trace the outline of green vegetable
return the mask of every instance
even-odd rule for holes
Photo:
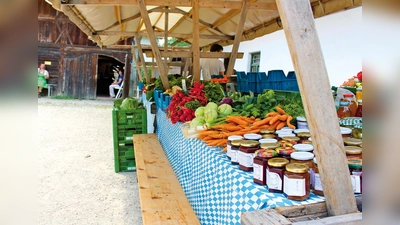
[[[183,105],[187,108],[189,108],[193,110],[198,110],[196,109],[202,106],[200,102],[197,100],[193,100],[195,101],[191,101],[184,104],[186,105]]]
[[[232,107],[228,104],[223,104],[218,107],[218,112],[221,114],[225,115],[229,115],[233,112]]]
[[[280,101],[278,106],[282,108],[287,114],[293,117],[293,119],[291,122],[292,124],[296,124],[297,122],[296,117],[301,116],[305,117],[305,113],[303,104],[300,93],[291,93],[286,96],[287,97]]]
[[[203,116],[204,116],[204,111],[205,107],[200,107],[196,109],[195,114],[196,117]]]
[[[126,97],[122,102],[120,108],[122,110],[134,110],[143,108],[143,104],[135,99],[130,97]]]
[[[218,112],[216,110],[212,110],[212,109],[210,110],[205,112],[204,117],[205,122],[209,124],[212,124],[218,117]]]
[[[212,110],[216,111],[218,110],[218,106],[217,104],[213,102],[209,102],[205,107],[204,111],[206,112],[207,111]]]
[[[197,117],[191,121],[190,126],[190,128],[194,128],[198,126],[203,126],[205,124],[204,117],[200,116],[202,117]]]
[[[225,93],[222,86],[220,84],[211,82],[207,82],[209,83],[206,83],[204,89],[206,98],[207,97],[209,101],[210,102],[218,102],[218,103],[225,97]]]

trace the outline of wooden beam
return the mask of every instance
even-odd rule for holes
[[[139,12],[138,14],[136,14],[133,16],[121,20],[121,23],[126,23],[133,20],[140,18],[141,18],[141,16]],[[120,25],[119,21],[116,22],[108,27],[102,30],[103,31],[105,31],[118,26]]]
[[[340,225],[344,224],[349,225],[360,225],[364,224],[363,221],[362,217],[362,213],[351,213],[353,214],[349,214],[337,216],[327,217],[316,220],[296,222],[292,224],[295,225],[328,225],[326,224],[333,225]]]
[[[182,62],[169,62],[168,61],[167,66],[184,66],[184,63]],[[152,65],[157,66],[159,65],[156,63],[148,62],[144,63],[147,65],[145,66],[154,66]]]
[[[133,58],[136,64],[135,68],[136,68],[140,82],[143,79],[141,75],[140,67],[140,63],[138,59],[138,56],[136,54],[136,50],[135,48],[131,48],[132,50],[132,52]]]
[[[132,61],[130,56],[128,55],[130,54],[126,54],[125,59],[125,63],[124,78],[123,91],[122,95],[122,99],[124,99],[129,96],[130,86],[131,65],[131,61]]]
[[[187,17],[183,15],[177,22],[178,23],[175,23],[173,27],[169,30],[171,33],[184,21]],[[190,15],[191,15],[192,11],[192,9],[187,13]]]
[[[169,52],[171,51],[165,52],[166,51],[161,51],[160,53],[162,57],[179,58],[191,58],[193,54],[191,51]],[[231,57],[231,53],[229,52],[200,52],[200,58],[229,58]],[[152,51],[150,50],[144,50],[144,54],[145,53],[147,57],[154,57],[154,55]],[[237,57],[235,58],[243,58],[244,53],[240,52],[242,53],[237,53]]]
[[[127,36],[132,37],[136,35],[143,36],[148,36],[148,32],[140,32],[120,31],[99,31],[94,33],[95,35],[112,36],[119,36],[117,35],[123,36]],[[200,39],[206,39],[225,40],[234,40],[234,37],[232,36],[211,35],[209,35],[205,34],[201,34],[199,35]],[[189,39],[193,37],[192,34],[169,33],[168,33],[168,37],[172,37],[184,39]],[[162,32],[154,32],[155,36],[158,37],[164,37],[166,33]]]
[[[63,5],[94,5],[98,6],[119,5],[139,5],[139,0],[69,0],[68,3],[60,3]],[[237,9],[241,9],[242,5],[242,1],[230,1],[202,0],[198,0],[199,8],[222,8]],[[191,0],[146,0],[145,3],[146,5],[155,6],[166,6],[187,7],[191,7]],[[277,7],[275,3],[261,2],[254,2],[249,5],[249,9],[266,10],[277,10]]]
[[[236,59],[237,54],[243,33],[244,25],[249,7],[250,2],[244,0],[242,9],[238,26],[237,26],[235,38],[232,48],[232,53],[230,56],[228,67],[225,73],[227,76],[233,75],[233,71]]]
[[[146,77],[146,80],[150,80],[150,76],[149,76],[145,62],[145,59],[142,48],[141,47],[141,37],[139,36],[135,36],[135,40],[137,44],[136,47],[137,45],[140,61],[141,59],[141,64],[143,68],[145,77]]]
[[[248,212],[244,212],[241,214],[240,223],[242,225],[277,225],[275,224],[284,225],[291,225],[292,223],[287,219],[274,210],[272,209],[265,209],[263,210],[259,210]]]
[[[296,74],[309,128],[311,133],[315,153],[324,190],[328,213],[332,216],[337,215],[342,215],[357,212],[356,203],[351,182],[349,178],[349,174],[342,137],[340,131],[331,91],[331,87],[318,36],[309,0],[276,0],[291,55]]]
[[[216,22],[213,23],[213,28],[216,28],[227,21],[231,19],[236,15],[241,12],[241,10],[235,9],[231,9],[231,10],[227,12],[224,16],[219,18]]]
[[[168,32],[169,28],[168,25],[169,15],[168,10],[166,13],[165,11],[164,32],[164,51],[167,51],[168,49]],[[168,9],[168,7],[165,8]]]
[[[167,75],[168,72],[166,67],[162,60],[162,59],[156,39],[148,13],[146,9],[146,6],[144,0],[138,0],[139,5],[139,9],[142,15],[143,20],[146,28],[149,35],[149,38],[156,61],[157,64],[159,69],[160,75],[163,85],[165,89],[169,89],[171,87],[170,86]],[[140,44],[138,44],[139,48]]]
[[[199,1],[197,0],[192,0],[192,9],[193,16],[192,14],[193,24],[193,38],[192,45],[193,57],[192,55],[193,61],[193,81],[196,82],[200,82],[200,41],[199,34],[200,36],[199,25]]]

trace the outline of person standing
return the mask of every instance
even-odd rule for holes
[[[41,97],[41,93],[43,88],[47,88],[48,87],[47,83],[47,79],[49,79],[49,74],[47,70],[45,68],[45,64],[41,63],[38,69],[38,95],[39,99]]]
[[[211,75],[224,75],[225,69],[223,62],[221,60],[214,58],[205,58],[200,60],[200,67],[203,79],[203,80],[208,81],[211,79]],[[210,49],[210,52],[221,52],[223,51],[223,47],[221,45],[217,44],[213,44]]]
[[[121,86],[123,82],[124,77],[123,72],[124,71],[120,70],[118,72],[119,75],[116,81],[112,83],[109,87],[109,93],[111,98],[114,98],[115,96],[114,89],[120,87],[121,87]]]

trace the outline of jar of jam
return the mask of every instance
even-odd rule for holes
[[[251,133],[247,134],[244,134],[244,139],[247,140],[255,140],[257,141],[261,139],[263,137],[259,134],[256,134]]]
[[[348,162],[348,166],[349,166],[351,182],[353,187],[353,190],[355,194],[362,194],[362,159],[349,159]]]
[[[279,130],[274,133],[276,134],[278,138],[277,138],[279,142],[283,137],[287,136],[291,136],[294,135],[292,131],[288,130]]]
[[[245,171],[249,172],[253,171],[254,155],[255,151],[257,151],[259,149],[259,145],[260,145],[258,141],[250,140],[243,140],[239,149],[240,150],[238,153],[238,160],[240,167],[240,169]]]
[[[345,145],[350,146],[358,146],[362,144],[362,139],[352,138],[344,138],[343,141]]]
[[[315,157],[313,161],[314,161],[315,167],[314,166],[313,171],[314,179],[311,179],[309,180],[313,180],[311,185],[312,191],[313,189],[314,194],[321,196],[325,196],[324,195],[322,183],[319,172],[317,162]]]
[[[300,139],[300,143],[301,143],[305,144],[303,143],[309,140],[307,139],[311,137],[311,136],[310,132],[299,132],[298,134],[297,132],[297,137],[301,138]]]
[[[228,159],[232,160],[231,159],[232,149],[231,151],[232,146],[231,142],[234,140],[242,140],[243,138],[242,136],[234,135],[235,136],[230,136],[228,137],[227,150],[227,155]]]
[[[309,198],[310,194],[310,175],[308,172],[309,168],[307,165],[298,163],[290,163],[286,165],[286,170],[284,173],[283,187],[283,191],[285,195],[289,200],[303,201]]]
[[[289,164],[289,160],[288,160],[284,158],[276,157],[278,158],[273,158],[269,160],[268,161],[268,166],[266,172],[266,181],[269,192],[273,192],[282,193],[283,191],[283,179],[285,168],[286,165]]]
[[[257,183],[261,185],[266,185],[266,173],[268,160],[279,155],[277,153],[275,150],[271,150],[261,149],[255,152],[255,156],[253,166],[253,179],[254,183]]]
[[[279,143],[262,143],[260,146],[260,148],[268,150],[274,150],[279,147]]]
[[[275,130],[265,129],[261,129],[260,132],[261,135],[268,134],[274,134],[275,132]]]
[[[282,141],[286,141],[292,144],[292,146],[298,144],[298,143],[300,140],[300,138],[295,136],[286,136],[282,138]]]
[[[309,152],[296,152],[298,151],[291,153],[291,158],[290,163],[298,163],[306,165],[309,169],[310,178],[310,182],[314,182],[313,177],[314,179],[313,171],[314,173],[313,168],[315,167],[313,159],[314,159],[314,154]]]
[[[291,154],[296,150],[292,147],[279,147],[275,149],[279,155],[283,158],[290,160],[291,158]]]
[[[273,134],[262,134],[262,139],[274,139],[277,137]]]
[[[352,129],[344,127],[340,127],[340,130],[343,138],[347,138],[351,137],[352,131]]]
[[[278,140],[281,140],[286,137],[295,137],[296,135],[292,133],[282,133],[278,134]]]
[[[345,146],[346,155],[347,159],[362,159],[362,148],[355,146]]]
[[[242,141],[244,140],[235,140],[231,141],[231,154],[230,152],[231,159],[231,163],[237,165],[239,164],[238,158],[238,154],[240,150],[239,151]]]
[[[268,139],[262,138],[264,139],[260,139],[259,142],[260,144],[267,143],[277,143],[278,141],[279,140],[272,138],[273,139]]]
[[[297,145],[293,145],[293,147],[296,151],[301,152],[310,152],[312,153],[314,149],[313,146],[314,145],[306,144],[295,144]]]

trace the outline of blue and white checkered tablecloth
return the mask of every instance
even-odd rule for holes
[[[268,208],[274,208],[278,206],[289,206],[307,204],[326,201],[323,197],[312,194],[308,200],[302,202],[289,200],[282,194],[270,193],[265,186],[258,185],[253,182],[253,176],[252,172],[245,172],[239,169],[237,165],[232,165],[220,148],[212,148],[207,146],[200,140],[193,138],[186,139],[182,133],[180,124],[172,124],[163,111],[158,108],[157,115],[157,127],[156,132],[159,140],[174,171],[190,203],[201,223],[201,224],[220,225],[239,225],[241,212],[253,211]]]

